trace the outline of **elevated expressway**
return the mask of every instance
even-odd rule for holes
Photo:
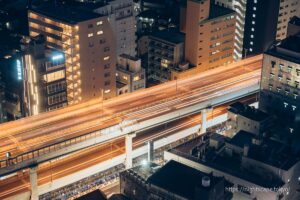
[[[64,155],[98,144],[105,143],[125,136],[132,132],[138,133],[162,124],[168,122],[188,116],[198,112],[207,107],[214,107],[257,92],[259,84],[262,61],[262,56],[256,56],[225,67],[220,68],[191,77],[167,83],[106,101],[102,102],[97,100],[90,101],[55,111],[38,115],[7,123],[0,125],[0,142],[1,146],[0,153],[1,162],[0,175],[4,175],[42,163],[58,157]],[[4,157],[7,152],[11,152],[11,158],[9,161]]]

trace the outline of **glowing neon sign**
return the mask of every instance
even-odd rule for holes
[[[16,62],[17,68],[17,72],[18,80],[22,80],[22,69],[21,62],[18,58]]]

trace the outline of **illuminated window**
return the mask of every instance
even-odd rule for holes
[[[133,79],[133,81],[139,81],[140,79],[140,77],[139,76],[135,76]]]
[[[97,25],[98,26],[103,24],[103,21],[99,21],[96,23]]]
[[[167,68],[171,62],[169,60],[163,59],[161,61],[161,66]]]
[[[110,57],[108,56],[104,57],[103,60],[105,60],[105,61],[110,59]]]
[[[30,18],[34,18],[34,19],[38,18],[38,15],[35,14],[30,12],[29,15]]]
[[[99,35],[103,34],[103,31],[99,31],[98,30],[97,35]]]
[[[32,31],[30,31],[30,35],[31,37],[35,37],[35,36],[39,35],[39,33]]]
[[[65,77],[65,71],[63,70],[59,70],[61,71],[58,71],[44,75],[44,80],[47,82],[51,82],[61,79]]]
[[[93,33],[89,33],[88,36],[88,37],[92,37],[93,35]]]
[[[54,61],[60,60],[64,58],[63,54],[56,54],[58,55],[53,55],[52,58],[53,62]]]
[[[255,23],[255,21],[252,21],[253,26]]]

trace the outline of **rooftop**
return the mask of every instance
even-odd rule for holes
[[[279,47],[285,49],[299,53],[300,53],[300,35],[296,36],[291,36],[287,38],[281,42],[281,46],[280,44]]]
[[[286,60],[296,63],[300,64],[300,35],[293,35],[295,36],[290,36],[287,38],[281,41],[276,44],[274,44],[264,53],[275,57],[277,57]]]
[[[149,177],[157,171],[160,166],[154,163],[148,163],[145,165],[140,165],[126,171],[128,171],[128,172],[136,174],[138,176],[144,180],[147,181]]]
[[[244,131],[240,131],[234,135],[234,137],[227,141],[227,143],[243,148],[245,144],[246,145],[250,145],[252,142],[252,138],[253,140],[254,135],[248,132]]]
[[[38,13],[53,19],[55,19],[62,22],[70,24],[76,24],[80,22],[89,20],[101,17],[102,15],[93,12],[88,10],[79,8],[75,6],[67,6],[60,4],[56,4],[52,2],[47,2],[49,3],[44,3],[38,6],[32,6],[31,10],[36,13]]]
[[[288,170],[299,161],[299,157],[296,156],[288,146],[283,144],[280,142],[273,140],[269,139],[265,139],[267,140],[264,140],[262,145],[252,145],[250,149],[249,150],[248,157],[261,162],[280,169],[287,170]]]
[[[120,55],[119,56],[119,57],[131,60],[136,61],[140,60],[140,58],[136,57],[126,54],[122,54]]]
[[[210,11],[208,20],[214,19],[219,17],[231,14],[233,14],[236,12],[232,10],[231,9],[220,6],[219,5],[211,4],[210,7]]]
[[[209,146],[205,149],[205,156],[201,157],[198,157],[198,151],[193,151],[192,155],[190,151],[198,149],[191,145],[189,150],[182,151],[180,146],[184,146],[187,144],[183,144],[173,149],[169,150],[169,152],[206,166],[212,169],[216,170],[221,171],[225,174],[228,174],[250,182],[262,187],[268,188],[273,187],[281,187],[284,183],[277,177],[262,176],[255,171],[249,169],[243,166],[241,161],[241,157],[235,154],[229,155],[225,153],[225,147],[221,150],[217,150]],[[261,153],[256,152],[257,155]],[[196,138],[192,140],[198,140]],[[251,145],[250,148],[255,145]],[[201,152],[204,149],[200,149]]]
[[[75,199],[77,200],[106,200],[106,198],[104,194],[100,191],[98,190],[94,190],[96,191],[93,191],[78,198]]]
[[[262,121],[267,119],[271,117],[266,113],[262,111],[251,107],[247,105],[245,105],[240,102],[237,102],[230,105],[228,111],[232,112],[233,113],[238,114],[245,117],[255,121]]]
[[[195,192],[195,188],[200,189],[201,193],[203,192],[207,192],[211,190],[215,184],[222,180],[221,178],[217,178],[212,176],[211,174],[207,174],[195,169],[172,160],[165,165],[161,168],[148,179],[148,182],[166,190],[179,195],[188,199],[194,199]],[[202,186],[201,181],[203,177],[210,177],[210,186],[206,187]]]
[[[151,36],[155,38],[157,38],[167,41],[171,43],[177,44],[182,43],[184,42],[185,38],[184,34],[176,31],[174,30],[164,30],[162,31],[154,32]]]
[[[114,194],[108,199],[111,200],[131,200],[129,198],[122,194]]]
[[[225,141],[226,137],[223,135],[215,133],[213,133],[210,137],[210,139],[221,142]]]

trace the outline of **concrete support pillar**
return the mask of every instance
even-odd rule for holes
[[[202,134],[206,132],[207,126],[207,118],[206,120],[207,116],[207,111],[208,110],[205,109],[201,110],[201,125],[200,134]]]
[[[133,160],[132,155],[132,151],[133,147],[132,145],[133,141],[132,143],[133,138],[137,135],[134,133],[130,133],[125,136],[125,140],[126,156],[125,165],[126,169],[132,168],[133,163],[132,160]]]
[[[154,158],[154,142],[151,140],[147,142],[148,152],[148,162],[152,162]]]
[[[38,192],[38,183],[37,174],[38,166],[35,166],[30,168],[30,176],[31,192],[31,200],[37,200],[39,199]]]

